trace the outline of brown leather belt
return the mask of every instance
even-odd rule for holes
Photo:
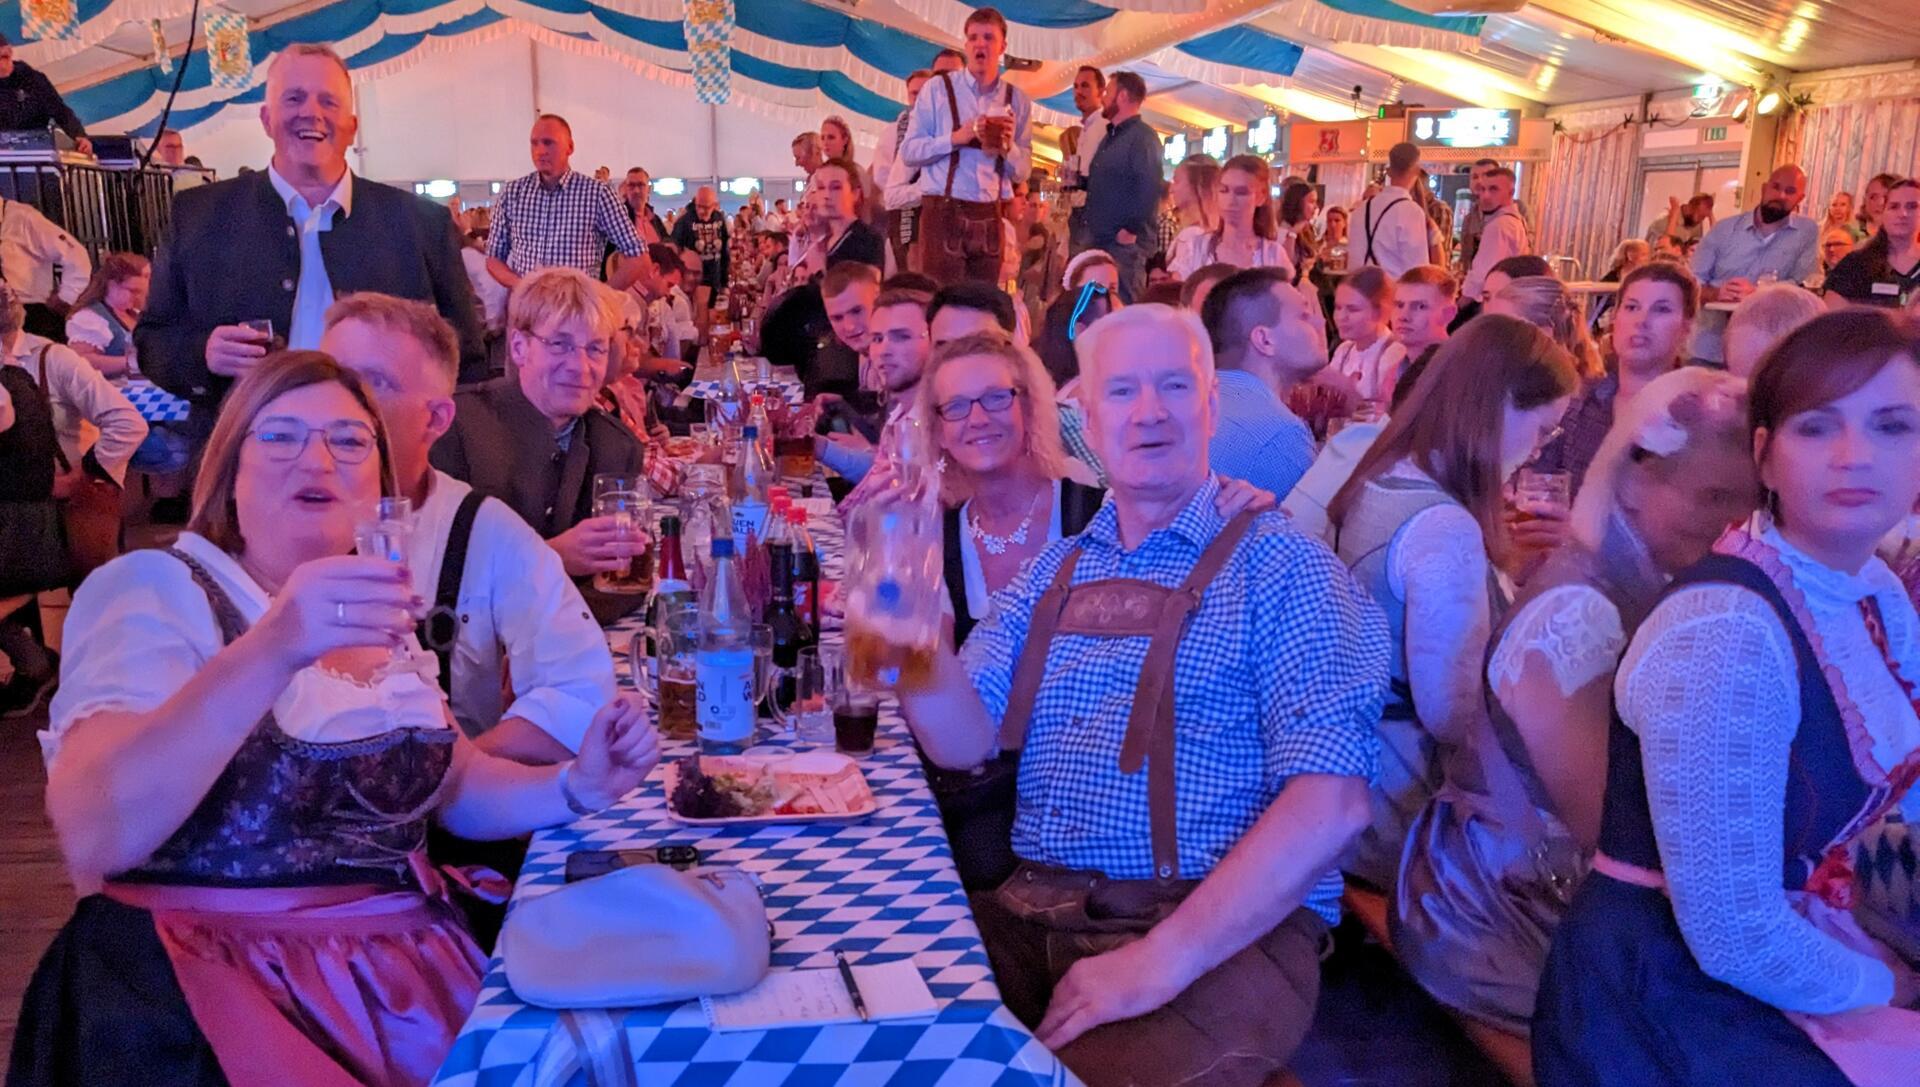
[[[1176,815],[1174,668],[1177,649],[1192,616],[1200,607],[1206,590],[1252,525],[1255,514],[1243,511],[1215,536],[1180,586],[1170,589],[1141,579],[1113,578],[1072,585],[1072,576],[1083,550],[1071,549],[1036,606],[1023,650],[1015,670],[1000,738],[1003,751],[1021,750],[1045,670],[1049,647],[1055,635],[1113,638],[1150,637],[1151,641],[1139,671],[1134,699],[1118,760],[1121,772],[1131,775],[1146,767],[1153,860],[1157,880],[1177,880],[1180,872]]]

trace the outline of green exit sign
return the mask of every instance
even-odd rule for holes
[[[1707,142],[1716,142],[1725,141],[1728,137],[1728,128],[1725,126],[1714,126],[1706,129],[1705,138]]]

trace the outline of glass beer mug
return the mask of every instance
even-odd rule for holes
[[[878,497],[858,510],[860,548],[851,556],[845,607],[847,666],[851,683],[868,688],[917,687],[931,681],[940,628],[941,523],[935,483],[925,482],[922,495],[907,491]]]
[[[635,633],[629,644],[629,661],[636,689],[656,710],[658,727],[664,739],[693,740],[697,734],[695,660],[700,631],[698,604],[684,602],[675,604],[665,602],[654,617],[654,624]]]

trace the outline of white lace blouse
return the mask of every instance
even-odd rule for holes
[[[1167,265],[1169,272],[1183,280],[1200,268],[1216,261],[1215,248],[1217,239],[1214,233],[1195,226],[1188,226],[1177,234],[1170,249]],[[1290,279],[1294,270],[1285,237],[1261,239],[1256,247],[1253,260],[1246,267],[1283,269]]]
[[[51,765],[66,732],[79,720],[104,711],[148,712],[163,704],[224,646],[210,602],[182,562],[159,550],[143,550],[120,557],[92,574],[77,591],[65,625],[61,683],[50,708],[50,728],[40,734],[44,759]],[[272,708],[279,728],[288,735],[316,742],[337,742],[363,738],[404,727],[449,727],[445,700],[432,677],[394,668],[376,682],[364,683],[313,665],[298,672]],[[270,599],[234,558],[195,533],[182,533],[174,547],[198,560],[229,595],[246,624],[259,620]]]
[[[1387,588],[1404,607],[1404,677],[1411,689],[1416,712],[1424,727],[1446,742],[1465,740],[1472,715],[1483,712],[1481,669],[1490,632],[1491,616],[1487,590],[1490,565],[1481,528],[1471,514],[1451,501],[1420,510],[1401,527],[1390,542],[1387,557]],[[1409,461],[1402,461],[1387,474],[1399,478],[1432,481]]]
[[[1383,402],[1390,400],[1401,369],[1407,358],[1406,349],[1395,338],[1383,335],[1368,348],[1360,349],[1351,341],[1342,342],[1336,349],[1330,364],[1334,371],[1346,377],[1354,383],[1362,399]]]
[[[1640,738],[1651,816],[1678,925],[1696,959],[1706,973],[1783,1010],[1827,1013],[1890,1002],[1893,978],[1885,964],[1847,948],[1812,926],[1793,910],[1782,889],[1784,804],[1791,744],[1801,721],[1798,670],[1789,635],[1770,605],[1750,591],[1725,584],[1681,588],[1657,606],[1635,634],[1616,673],[1615,696],[1622,719]],[[1877,761],[1890,768],[1920,745],[1920,718],[1869,635],[1857,605],[1872,595],[1884,619],[1890,652],[1905,676],[1920,678],[1920,622],[1896,577],[1878,558],[1854,575],[1833,570],[1792,547],[1770,527],[1759,538],[1778,552],[1805,599],[1816,639],[1863,716]],[[1909,819],[1920,818],[1920,790],[1902,805]]]

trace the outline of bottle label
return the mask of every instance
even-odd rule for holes
[[[763,503],[749,499],[744,499],[732,505],[732,537],[743,545],[749,535],[756,537],[763,535],[763,529],[768,507]]]
[[[698,651],[695,661],[698,733],[701,739],[719,742],[738,742],[748,740],[754,732],[756,712],[752,698],[753,654],[749,646]]]

